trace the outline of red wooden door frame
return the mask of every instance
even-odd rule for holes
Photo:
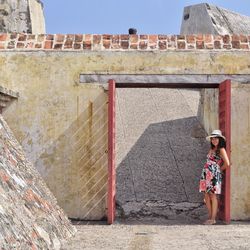
[[[231,149],[231,81],[229,80],[224,80],[219,86],[219,127],[223,134],[225,135],[226,139],[226,148],[227,154],[230,161]],[[230,215],[230,177],[231,179],[230,171],[230,167],[225,170],[225,172],[223,176],[222,189],[222,193],[220,199],[219,214],[219,218],[227,223],[230,223],[231,216]]]
[[[108,98],[108,190],[107,209],[108,207],[107,216],[107,220],[108,224],[112,224],[114,222],[115,216],[116,203],[115,200],[116,189],[115,185],[116,181],[115,168],[115,81],[113,80],[109,80],[108,83],[109,88],[108,91],[109,91]]]
[[[115,91],[116,87],[115,81],[111,79],[108,82],[109,86],[108,103],[108,200],[107,198],[108,203],[107,220],[108,224],[113,224],[115,217],[115,204],[116,186],[115,163]],[[230,160],[231,146],[231,80],[226,80],[219,85],[219,127],[222,132],[227,138],[227,153]],[[220,202],[220,206],[219,217],[228,224],[230,221],[230,167],[225,172],[223,183],[222,193]]]

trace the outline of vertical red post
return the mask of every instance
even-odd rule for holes
[[[227,81],[222,82],[219,87],[219,127],[223,134],[225,135],[227,148],[226,149],[229,158],[230,160],[231,148],[231,81],[229,80],[225,80]],[[222,192],[220,206],[219,210],[220,209],[219,213],[220,219],[224,220],[226,223],[230,223],[230,217],[231,219],[230,212],[230,167],[225,170],[224,177],[222,187]]]
[[[108,83],[109,87],[108,92],[108,201],[107,208],[108,206],[107,216],[107,220],[108,224],[112,224],[114,222],[115,216],[115,184],[116,182],[115,177],[116,179],[115,170],[115,81],[113,80],[109,80]]]

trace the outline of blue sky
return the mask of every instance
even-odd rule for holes
[[[181,21],[184,7],[190,5],[201,3],[201,1],[171,0],[85,0],[72,0],[68,1],[64,0],[42,0],[44,7],[44,11],[46,22],[46,33],[54,34],[56,33],[69,34],[127,34],[130,27],[135,27],[139,34],[179,34],[180,32]],[[250,16],[250,0],[218,0],[206,2],[249,16]]]

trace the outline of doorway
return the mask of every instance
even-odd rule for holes
[[[109,177],[108,200],[108,223],[112,224],[115,218],[116,190],[115,160],[115,90],[116,84],[114,80],[110,80],[109,83]],[[230,81],[226,81],[218,85],[219,89],[220,124],[220,127],[223,132],[226,136],[226,137],[230,138],[230,91]],[[143,142],[145,145],[145,140],[147,141],[152,130],[167,129],[167,133],[174,134],[173,128],[175,131],[181,124],[186,123],[195,126],[194,119],[188,119],[170,119],[166,122],[155,123],[145,130],[146,131],[143,136],[139,139],[135,145],[136,149]],[[223,220],[228,221],[230,220],[230,183],[226,180],[230,179],[230,174],[227,170],[225,180],[224,194],[222,195],[222,199],[220,211],[220,215]],[[156,179],[152,186],[148,185],[148,190],[149,194],[153,186],[159,185]],[[163,147],[173,151],[177,148],[173,148],[169,143]],[[175,162],[174,165],[180,164],[179,159],[175,159],[175,156],[171,160]],[[175,201],[175,193],[173,192],[172,196],[167,199]],[[180,199],[185,202],[188,195],[185,191],[183,196],[187,196]],[[148,155],[147,152],[144,157],[150,156],[150,150],[147,148],[145,148],[145,153],[148,149],[149,151]],[[180,186],[181,185],[177,185],[173,190],[177,191]],[[174,170],[173,168],[171,171],[181,171],[178,167]],[[186,88],[185,83],[183,86],[174,86],[176,87]],[[178,140],[178,138],[173,137],[169,140]],[[170,86],[166,85],[160,87],[168,88]],[[182,174],[180,173],[177,175],[182,179]],[[193,138],[187,138],[186,143]],[[228,152],[230,152],[230,146],[227,147]],[[143,195],[140,191],[138,196]],[[170,98],[174,97],[170,93]],[[148,172],[151,170],[149,169],[144,171]],[[231,139],[228,139],[228,145]],[[171,182],[172,177],[168,180]],[[119,87],[123,87],[120,83]],[[167,179],[167,175],[163,178]],[[148,180],[144,180],[146,184]],[[161,191],[162,187],[158,187]],[[157,156],[158,155],[154,155],[153,158]],[[151,171],[151,178],[153,174]],[[134,149],[133,152],[137,152]],[[164,195],[164,189],[162,193]],[[139,199],[141,197],[136,197]],[[204,137],[204,133],[202,136]],[[180,180],[180,182],[184,180]],[[172,154],[177,155],[179,154]],[[161,168],[162,166],[158,167]],[[164,204],[161,205],[165,206]]]

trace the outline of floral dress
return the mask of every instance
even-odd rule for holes
[[[223,162],[222,158],[218,155],[213,152],[207,155],[207,160],[203,168],[200,180],[199,191],[209,193],[209,192],[217,194],[221,194],[221,183],[222,177],[220,169],[220,167],[223,163]]]

